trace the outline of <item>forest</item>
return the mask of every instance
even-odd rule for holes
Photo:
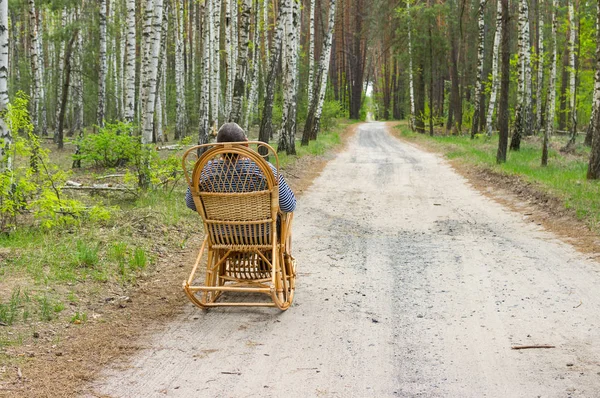
[[[368,132],[388,145],[387,127],[403,139],[439,144],[447,158],[468,157],[467,168],[477,170],[482,164],[517,181],[518,189],[543,187],[542,207],[558,196],[560,211],[572,210],[576,221],[586,221],[585,234],[600,232],[600,28],[600,1],[555,0],[0,0],[0,365],[5,361],[19,371],[0,375],[0,384],[9,377],[20,384],[23,359],[37,361],[18,347],[37,345],[35,355],[47,353],[89,324],[89,340],[79,339],[81,360],[91,366],[71,379],[65,389],[92,378],[97,367],[120,353],[117,347],[100,359],[96,344],[119,335],[124,347],[149,323],[180,311],[182,265],[200,240],[201,220],[185,206],[182,154],[190,146],[214,141],[219,125],[236,121],[250,138],[275,146],[285,175],[300,195],[350,135],[374,120],[388,122]],[[42,364],[30,380],[42,389],[52,376]],[[66,363],[62,353],[49,356],[71,370],[80,362]],[[367,220],[370,203],[354,212]],[[442,198],[431,205],[442,211]],[[140,293],[147,302],[130,299]],[[395,202],[383,212],[399,209]],[[396,159],[382,158],[386,166]]]

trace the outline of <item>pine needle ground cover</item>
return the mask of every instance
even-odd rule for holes
[[[395,128],[398,136],[444,154],[448,159],[456,161],[462,164],[502,176],[513,177],[560,201],[566,209],[572,210],[577,218],[586,223],[591,230],[600,233],[600,182],[586,180],[586,175],[590,149],[579,143],[573,152],[566,154],[560,151],[569,138],[562,136],[554,136],[551,141],[548,167],[541,167],[541,137],[525,137],[520,151],[510,151],[504,164],[496,165],[496,153],[498,145],[498,136],[476,138],[472,140],[467,136],[459,136],[425,135],[412,132],[405,123]],[[578,142],[584,139],[580,136]]]

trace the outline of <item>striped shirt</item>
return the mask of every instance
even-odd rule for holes
[[[238,159],[231,168],[227,160],[217,160],[209,162],[204,168],[201,173],[200,180],[200,187],[203,191],[234,192],[245,192],[266,189],[266,182],[262,176],[262,170],[253,162],[248,159]],[[287,184],[280,172],[278,176],[279,196],[279,206],[281,211],[286,213],[293,212],[296,207],[296,199],[292,191]],[[196,207],[189,186],[185,198],[187,207],[195,211]],[[243,176],[247,184],[244,187],[235,183],[240,181],[239,176]],[[221,173],[228,173],[237,178],[222,178]],[[268,163],[274,175],[277,176],[277,171],[271,163]],[[228,181],[228,183],[218,182],[223,180]],[[215,184],[219,185],[215,188],[211,188]]]

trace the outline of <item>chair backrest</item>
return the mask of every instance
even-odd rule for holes
[[[206,233],[212,246],[222,247],[269,248],[275,243],[274,234],[278,209],[278,162],[274,149],[263,143],[251,142],[245,143],[227,143],[207,144],[194,147],[185,152],[183,163],[184,171],[198,212],[203,219]],[[248,145],[255,147],[264,147],[275,156],[277,166],[272,166],[260,155]],[[191,175],[186,168],[190,155],[200,151],[204,151],[194,164]]]

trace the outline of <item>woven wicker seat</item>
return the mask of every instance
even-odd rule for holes
[[[205,144],[191,148],[183,156],[183,168],[197,210],[203,221],[205,237],[189,278],[183,284],[184,290],[192,302],[202,308],[221,306],[273,306],[285,311],[292,303],[295,285],[295,262],[291,254],[291,231],[292,213],[280,213],[278,183],[279,163],[275,151],[269,145],[259,142]],[[262,148],[274,156],[274,171],[255,149]],[[272,300],[248,301],[248,295],[235,295],[234,293],[257,293],[269,296]],[[198,284],[197,279],[202,269],[205,269],[204,284]],[[198,159],[197,152],[204,152]]]

